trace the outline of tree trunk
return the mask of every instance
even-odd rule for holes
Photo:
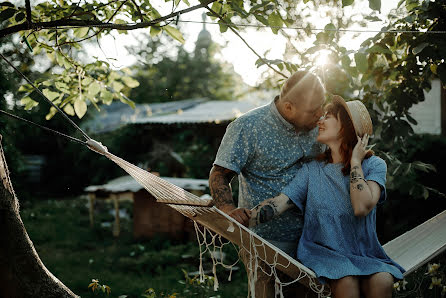
[[[0,173],[2,180],[0,183],[0,234],[2,239],[0,242],[0,297],[6,298],[37,297],[55,298],[72,297],[78,297],[52,274],[44,265],[40,259],[27,233],[19,214],[19,204],[12,186],[3,150],[1,144],[1,134],[0,137]]]

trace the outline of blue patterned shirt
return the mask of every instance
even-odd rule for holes
[[[273,103],[251,110],[229,124],[218,151],[214,164],[236,172],[239,178],[239,198],[238,203],[239,207],[252,208],[264,200],[278,195],[281,191],[295,176],[305,158],[313,157],[321,151],[321,145],[315,141],[317,134],[317,129],[307,132],[296,132],[293,126],[280,115],[273,100]],[[252,230],[262,237],[270,240],[292,242],[297,241],[302,232],[303,220],[302,212],[297,208],[292,208],[273,220],[255,227]]]

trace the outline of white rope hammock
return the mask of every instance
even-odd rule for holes
[[[313,271],[306,267],[254,233],[217,208],[211,206],[212,199],[202,199],[108,152],[107,148],[92,139],[86,142],[90,149],[105,156],[114,162],[129,174],[160,202],[166,204],[194,221],[198,241],[200,245],[200,279],[204,279],[202,257],[206,252],[210,252],[213,264],[213,271],[215,280],[214,287],[218,288],[218,282],[216,274],[216,266],[221,265],[230,270],[229,281],[231,277],[232,267],[236,264],[228,265],[214,257],[216,251],[221,253],[226,239],[239,247],[239,253],[249,253],[250,261],[247,265],[249,279],[248,296],[255,297],[255,284],[258,270],[274,278],[276,294],[283,298],[282,287],[298,281],[307,286],[320,297],[327,297],[330,293],[329,287],[319,283]],[[407,270],[404,277],[412,272],[446,249],[446,210],[433,218],[400,236],[383,246],[389,256]],[[283,282],[278,278],[277,270],[281,271],[291,277],[292,282]],[[205,229],[199,229],[198,222]]]

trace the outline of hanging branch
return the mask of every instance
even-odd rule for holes
[[[133,24],[115,24],[92,20],[63,19],[45,22],[31,22],[31,17],[28,18],[27,22],[5,28],[0,30],[0,38],[7,36],[14,33],[26,30],[35,29],[39,30],[44,29],[52,29],[56,27],[89,27],[104,28],[122,30],[126,30],[126,31],[150,27],[158,24],[159,23],[175,17],[180,14],[182,15],[200,8],[207,7],[207,5],[218,0],[208,0],[199,4],[180,11],[175,12],[148,22],[144,22]],[[30,0],[26,0],[27,6]],[[29,4],[29,14],[31,14]]]
[[[221,15],[216,12],[206,5],[205,8],[209,11],[215,16],[225,23],[226,26],[243,41],[248,48],[265,64],[271,69],[278,74],[282,76],[286,79],[289,77],[280,71],[276,69],[262,57],[254,50],[238,32],[232,26],[232,25],[226,22],[225,21]]]

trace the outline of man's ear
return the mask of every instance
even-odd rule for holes
[[[293,106],[291,102],[286,101],[284,104],[284,110],[288,113],[292,111],[293,110]]]

